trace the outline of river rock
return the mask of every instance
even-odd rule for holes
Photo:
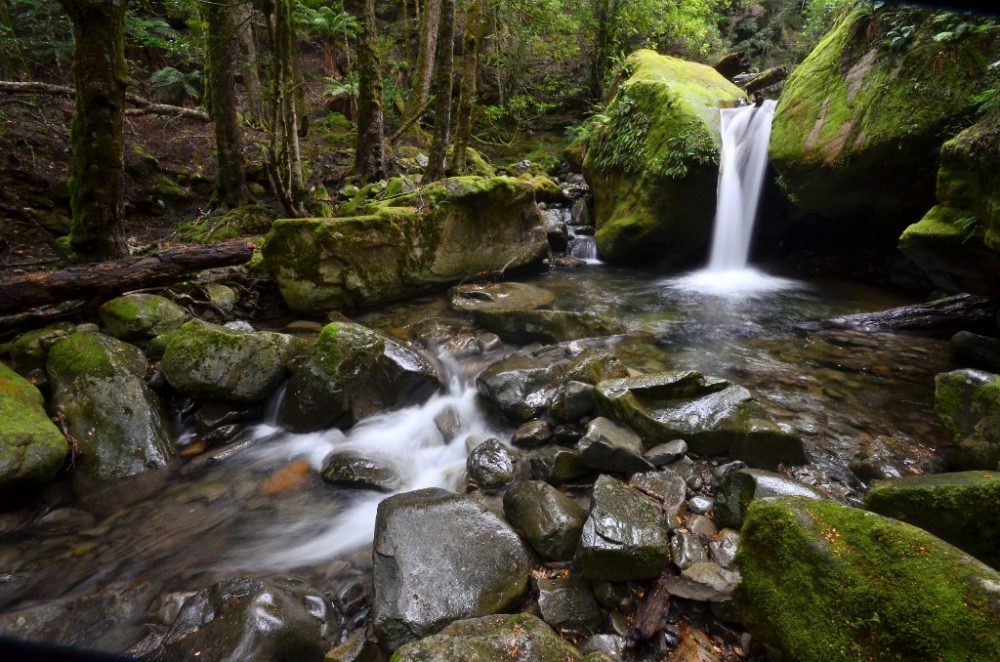
[[[525,423],[518,427],[513,434],[511,442],[514,446],[521,448],[537,448],[545,445],[552,439],[552,428],[548,423],[542,420],[533,420]]]
[[[467,457],[466,467],[470,481],[483,489],[488,490],[494,489],[510,483],[514,478],[519,455],[505,446],[497,439],[488,439],[474,447]]]
[[[515,482],[506,492],[503,499],[504,515],[511,525],[521,531],[534,550],[545,560],[562,561],[571,559],[579,541],[586,514],[577,503],[545,482],[534,480]]]
[[[481,274],[539,267],[550,251],[530,184],[510,177],[485,178],[468,176],[440,180],[412,192],[367,204],[338,218],[284,219],[274,222],[263,246],[264,264],[276,280],[283,298],[292,310],[301,313],[371,306],[404,298]]]
[[[422,354],[363,326],[347,322],[335,322],[326,326],[302,363],[298,365],[288,383],[287,391],[278,411],[278,423],[294,432],[306,432],[335,426],[346,428],[364,418],[383,411],[424,401],[440,387],[441,377],[437,367]]]
[[[644,453],[644,457],[656,467],[660,467],[667,465],[680,459],[688,452],[688,446],[684,440],[679,439],[663,443],[655,446]]]
[[[666,521],[670,528],[674,528],[680,525],[682,516],[686,513],[687,503],[687,486],[683,478],[672,471],[666,470],[633,474],[629,481],[630,486],[655,499],[661,503]]]
[[[547,625],[540,619],[529,614],[491,616],[459,621],[445,627],[440,633],[403,646],[393,656],[394,662],[519,662],[582,662],[583,656],[574,647],[564,641]]]
[[[721,567],[728,569],[732,566],[738,551],[740,537],[738,532],[728,528],[724,528],[717,533],[709,542],[709,550],[713,561]]]
[[[564,483],[584,475],[588,472],[588,468],[581,463],[578,453],[574,450],[556,445],[551,445],[533,451],[525,457],[526,474],[532,479],[555,483]]]
[[[631,54],[623,67],[630,77],[617,88],[617,94],[604,112],[609,121],[590,139],[582,168],[595,197],[596,241],[600,255],[606,260],[627,261],[651,257],[687,260],[704,257],[711,234],[720,153],[719,106],[734,106],[746,95],[708,66],[660,55],[650,50],[641,50]]]
[[[270,332],[240,332],[222,326],[195,320],[186,323],[177,331],[169,335],[160,367],[165,377],[172,387],[191,398],[246,403],[262,401],[275,391],[287,374],[287,365],[295,352],[296,344],[292,336]]]
[[[11,363],[15,371],[23,376],[32,378],[36,384],[46,378],[45,370],[48,351],[54,344],[74,331],[74,325],[67,323],[58,323],[47,327],[26,332],[17,338],[10,346],[10,353]]]
[[[321,474],[324,481],[336,486],[360,489],[370,489],[386,492],[392,492],[398,490],[402,485],[402,480],[396,471],[385,463],[375,459],[352,453],[333,451],[325,458]]]
[[[689,531],[680,530],[673,533],[670,544],[671,560],[677,567],[683,570],[697,563],[709,562],[709,556],[699,537]]]
[[[826,499],[830,496],[816,488],[807,485],[782,474],[756,469],[741,469],[728,474],[722,479],[716,494],[716,521],[723,526],[739,527],[748,508],[752,502],[763,499],[788,496],[795,496],[816,499]]]
[[[1000,573],[917,527],[829,500],[782,498],[755,502],[747,513],[737,560],[743,582],[733,595],[744,623],[754,636],[788,659],[803,662],[828,662],[834,650],[838,658],[884,661],[895,659],[920,660],[943,659],[968,660],[1000,659]]]
[[[659,504],[653,499],[609,476],[601,475],[595,484],[590,512],[584,524],[579,545],[573,561],[575,567],[586,579],[616,581],[650,579],[660,576],[669,559],[669,545],[667,527]]]
[[[563,420],[574,422],[586,416],[591,416],[596,408],[595,395],[595,386],[575,380],[570,380],[565,382],[561,390],[561,400],[556,404],[561,404],[561,411],[558,412]]]
[[[849,465],[850,470],[861,480],[867,482],[877,479],[896,478],[913,473],[905,464],[905,454],[914,446],[906,440],[879,435],[868,442],[863,444],[857,455],[852,459]]]
[[[62,434],[49,418],[44,409],[44,400],[38,389],[0,362],[0,420],[4,421],[0,429],[0,488],[26,484],[38,484],[48,481],[56,475],[69,451],[68,443]]]
[[[146,358],[138,348],[113,338],[93,333],[74,333],[55,344],[48,353],[48,375],[52,384],[54,409],[62,418],[68,432],[76,441],[74,479],[78,488],[87,489],[167,465],[175,456],[169,422],[157,397],[143,380],[147,365]]]
[[[980,471],[926,475],[875,481],[865,497],[865,508],[917,526],[956,546],[995,568],[1000,569],[1000,473]]]
[[[717,602],[724,602],[730,600],[734,590],[740,582],[739,572],[729,571],[710,561],[705,561],[692,564],[683,570],[679,576],[669,577],[665,580],[665,586],[672,596],[698,601]]]
[[[553,310],[519,309],[521,310],[477,310],[474,317],[476,325],[498,334],[505,341],[517,344],[527,344],[535,342],[550,344],[590,337],[599,337],[624,333],[628,330],[624,325],[592,312]]]
[[[131,341],[148,339],[180,328],[191,316],[181,307],[172,301],[159,295],[137,293],[114,298],[104,303],[98,311],[102,323],[108,330],[109,334],[121,340]]]
[[[555,294],[550,290],[524,283],[512,282],[502,282],[483,284],[464,284],[453,287],[450,291],[451,306],[454,310],[463,311],[491,310],[495,311],[532,309],[548,305],[554,300]]]
[[[962,469],[995,469],[1000,461],[1000,376],[979,370],[963,369],[937,375],[935,379],[935,409],[938,416],[953,438],[958,451],[958,462]]]
[[[690,451],[702,455],[728,455],[742,460],[753,466],[776,468],[779,464],[796,465],[807,463],[802,443],[794,432],[771,421],[746,389],[719,378],[692,371],[658,373],[641,377],[605,380],[597,385],[597,409],[600,414],[626,424],[638,432],[649,447],[679,438],[685,439]]]
[[[550,248],[555,253],[560,253],[565,252],[569,237],[567,227],[564,218],[562,209],[548,209],[542,212],[542,218]]]
[[[522,354],[515,354],[491,365],[482,372],[477,379],[477,388],[480,394],[492,402],[504,413],[518,421],[527,421],[538,417],[550,408],[555,397],[559,379],[565,370],[565,366],[545,358],[534,357]]]
[[[572,576],[557,576],[549,578],[537,577],[535,582],[538,593],[538,607],[543,620],[549,625],[558,631],[566,630],[581,633],[590,633],[599,626],[603,618],[592,590],[587,582]]]
[[[642,440],[635,432],[628,428],[617,424],[606,418],[599,417],[589,422],[586,434],[578,441],[577,449],[582,464],[592,469],[609,472],[629,475],[636,473],[653,470],[654,466],[642,456]]]
[[[379,504],[374,541],[374,585],[373,622],[382,642],[392,651],[409,641],[435,633],[455,620],[501,612],[517,603],[526,592],[533,561],[531,553],[510,526],[473,499],[434,488],[392,496]]]

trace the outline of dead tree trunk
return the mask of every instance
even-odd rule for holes
[[[833,318],[821,323],[822,328],[848,328],[870,330],[946,330],[977,322],[993,319],[1000,308],[1000,300],[982,296],[966,294],[959,294],[927,303],[900,307],[869,313],[862,313]]]
[[[787,66],[781,65],[752,76],[742,81],[740,85],[749,95],[781,82],[787,78],[788,74]]]

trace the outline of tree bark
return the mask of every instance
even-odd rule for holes
[[[374,0],[365,0],[363,10],[362,32],[359,47],[359,88],[357,134],[355,165],[355,171],[369,181],[376,181],[386,178],[385,133],[384,118],[382,102],[383,92],[378,55],[376,48],[376,21]]]
[[[0,39],[5,33],[10,45],[6,53],[0,55],[0,76],[7,78],[20,78],[28,75],[27,65],[9,13],[7,0],[0,0]]]
[[[467,151],[471,145],[472,126],[476,102],[478,65],[483,26],[481,0],[469,0],[463,44],[463,60],[460,98],[457,113],[455,145],[453,155],[453,170],[456,175],[464,175],[466,169]]]
[[[204,3],[203,8],[207,25],[207,89],[213,121],[218,167],[214,205],[227,210],[244,205],[250,198],[243,166],[243,140],[237,113],[234,62],[236,47],[233,16],[234,5],[223,0]]]
[[[69,182],[72,216],[70,244],[78,255],[96,258],[111,258],[127,254],[124,227],[124,149],[123,126],[126,101],[127,70],[124,49],[124,28],[125,0],[59,0],[73,23],[74,41],[73,71],[76,83],[75,110],[71,126],[72,162]]]
[[[823,328],[850,328],[868,330],[945,330],[957,328],[969,323],[993,319],[1000,308],[1000,300],[982,296],[966,294],[959,294],[927,303],[899,307],[881,311],[843,316],[827,320],[818,325]]]
[[[433,136],[427,165],[422,181],[426,183],[441,179],[445,174],[451,126],[451,101],[453,85],[453,68],[455,0],[443,0],[436,53],[435,57],[437,64],[434,79],[434,95],[436,99]]]
[[[301,92],[297,74],[297,48],[290,0],[276,0],[269,8],[268,33],[273,59],[271,74],[271,110],[269,119],[271,135],[266,164],[275,192],[288,214],[297,217],[305,216],[305,188],[299,137],[300,123],[299,113]]]
[[[130,290],[165,284],[185,278],[193,271],[245,263],[252,257],[254,245],[244,240],[234,240],[213,245],[186,247],[171,250],[152,256],[130,257],[117,260],[69,268],[53,272],[38,272],[0,277],[0,313],[23,310],[33,306],[119,293]]]
[[[204,112],[179,106],[157,103],[131,93],[125,93],[126,101],[138,107],[125,109],[125,115],[138,115],[155,114],[186,117],[206,122],[212,121],[209,115]],[[0,81],[0,91],[15,94],[34,94],[63,95],[75,98],[76,91],[73,87],[32,81]]]
[[[256,125],[264,116],[262,89],[259,73],[260,61],[258,56],[257,39],[254,27],[254,10],[252,4],[248,2],[241,2],[234,5],[235,30],[240,43],[241,59],[243,82],[248,112],[248,118],[251,124]]]
[[[740,86],[749,94],[759,91],[776,84],[786,79],[788,75],[787,67],[781,65],[766,70],[743,81]]]
[[[597,28],[591,67],[591,97],[596,100],[602,99],[603,93],[603,83],[611,48],[620,3],[619,0],[596,0],[595,5],[595,18],[597,22]]]
[[[441,15],[441,0],[425,0],[420,25],[419,46],[416,67],[413,74],[413,81],[402,118],[404,122],[412,117],[420,108],[424,106],[430,93],[432,74],[434,70]]]

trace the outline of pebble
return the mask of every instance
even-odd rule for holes
[[[711,511],[714,506],[714,500],[706,497],[696,496],[688,501],[688,510],[698,515],[706,515]]]

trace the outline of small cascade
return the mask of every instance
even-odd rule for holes
[[[592,234],[577,234],[573,226],[568,226],[570,237],[567,247],[567,252],[569,256],[583,261],[589,264],[602,264],[598,257],[595,238]]]

